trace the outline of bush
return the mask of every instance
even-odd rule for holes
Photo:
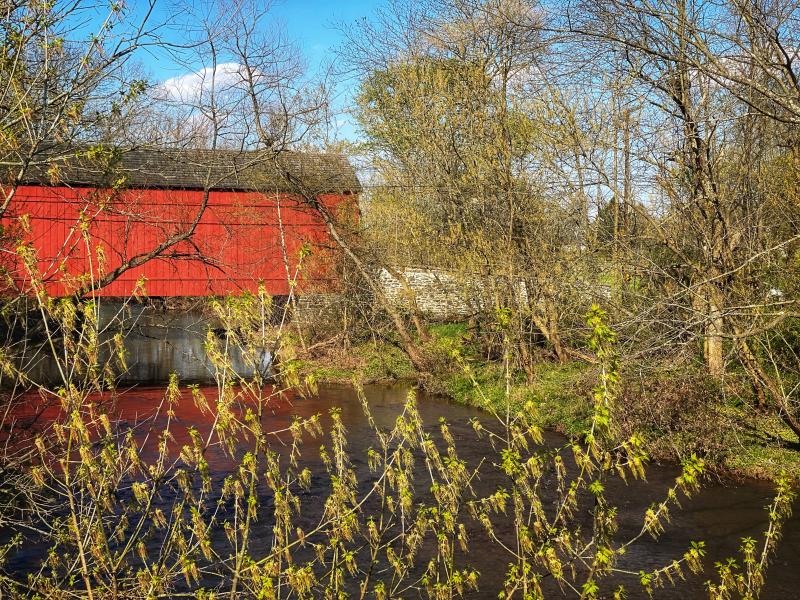
[[[620,436],[624,438],[636,431],[645,436],[651,452],[655,457],[681,459],[694,453],[705,458],[713,464],[722,464],[728,451],[734,444],[735,425],[723,399],[724,395],[721,386],[700,370],[686,369],[663,369],[636,374],[632,368],[624,375],[615,417]]]

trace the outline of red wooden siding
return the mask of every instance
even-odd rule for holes
[[[211,191],[207,208],[192,238],[167,250],[166,255],[126,272],[115,281],[96,293],[101,296],[126,297],[133,293],[140,278],[144,277],[147,296],[159,297],[222,295],[246,290],[255,291],[261,280],[270,294],[279,295],[289,291],[281,248],[278,212],[279,205],[290,266],[293,273],[303,244],[308,243],[317,255],[324,254],[329,245],[326,227],[319,217],[288,194],[268,195],[249,192]],[[146,252],[189,225],[202,202],[204,192],[192,190],[129,190],[115,194],[102,190],[83,188],[26,186],[18,188],[13,205],[13,214],[4,224],[29,221],[29,228],[22,238],[36,249],[38,269],[51,296],[62,296],[77,290],[90,273],[107,273],[137,254]],[[30,282],[20,264],[15,264],[12,276],[19,288],[26,289]],[[326,195],[319,199],[333,209],[348,196]],[[316,278],[326,280],[326,273],[316,272]],[[85,224],[86,237],[81,232],[81,221]],[[100,257],[104,257],[105,265],[100,271]]]

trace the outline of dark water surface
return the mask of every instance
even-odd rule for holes
[[[767,523],[766,507],[772,499],[772,485],[761,482],[750,481],[736,484],[709,483],[692,499],[685,502],[683,510],[675,509],[666,531],[657,542],[646,536],[630,548],[618,566],[635,572],[661,567],[682,556],[693,539],[705,541],[708,551],[706,574],[700,577],[691,576],[675,588],[656,590],[655,598],[705,598],[703,580],[714,577],[713,562],[737,555],[741,538],[749,536],[759,539]],[[320,413],[326,435],[317,440],[307,440],[302,461],[314,472],[321,469],[317,446],[326,442],[330,422],[329,409],[338,408],[347,431],[350,455],[360,482],[368,483],[375,479],[367,467],[367,450],[377,444],[354,391],[345,386],[324,386],[314,398],[277,402],[269,410],[263,425],[266,430],[279,430],[289,426],[295,416],[307,417]],[[479,497],[490,494],[503,484],[502,476],[490,465],[496,458],[487,441],[476,438],[469,419],[477,417],[488,423],[490,417],[476,409],[454,404],[439,398],[419,395],[419,409],[425,425],[435,432],[440,416],[448,420],[461,458],[471,465],[477,465],[486,458],[474,487]],[[641,529],[644,512],[652,502],[660,500],[679,472],[675,466],[650,465],[647,470],[648,483],[613,484],[607,496],[620,508],[618,541],[624,541]],[[784,527],[784,535],[767,575],[767,582],[762,599],[800,598],[800,519],[799,515],[791,518]],[[462,558],[481,573],[480,588],[471,598],[497,598],[509,559],[488,542],[480,526],[470,527],[470,552]],[[124,426],[134,427],[153,414],[163,394],[163,389],[146,388],[127,391],[116,400],[112,411]],[[401,386],[376,386],[365,389],[376,425],[387,429],[392,427],[403,406],[408,390]],[[326,478],[315,476],[309,492],[301,496],[303,509],[300,527],[310,526],[318,519],[329,488]],[[210,427],[209,415],[202,414],[187,397],[177,409],[176,443],[182,445],[188,441],[184,426],[194,426],[202,433]],[[269,549],[271,525],[268,516],[273,507],[267,491],[262,499],[265,516],[260,516],[253,555],[263,555]],[[9,561],[7,568],[22,572],[34,568],[44,549],[32,541]],[[221,480],[235,465],[221,450],[212,448],[207,457],[215,480]],[[614,579],[614,583],[624,583],[630,598],[645,597],[636,577]],[[547,434],[545,443],[554,447],[562,445],[565,439],[555,434]],[[56,409],[51,409],[38,416],[42,424],[55,417]],[[275,450],[287,452],[280,438],[272,437]],[[510,522],[503,531],[502,523],[498,528],[501,536],[513,530]],[[560,597],[561,591],[555,586],[547,596]],[[607,582],[600,588],[609,593],[614,588]],[[424,489],[422,480],[416,490],[421,495]],[[203,389],[213,398],[215,389]],[[222,533],[214,543],[224,543]],[[406,597],[419,597],[415,591]]]

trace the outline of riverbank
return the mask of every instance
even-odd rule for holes
[[[645,439],[649,456],[656,462],[678,461],[694,453],[704,458],[711,473],[723,478],[748,478],[772,480],[783,471],[800,480],[800,448],[789,429],[776,416],[755,410],[745,398],[749,390],[733,375],[722,385],[712,382],[699,370],[684,365],[673,369],[623,369],[621,390],[616,402],[615,419],[617,435],[623,440],[636,431]],[[454,350],[463,358],[458,362],[442,360],[443,368],[434,381],[426,380],[426,387],[459,403],[491,411],[506,411],[508,401],[518,406],[530,401],[536,406],[541,427],[567,435],[577,435],[586,430],[591,413],[591,393],[597,381],[596,367],[581,361],[562,364],[542,361],[532,374],[514,374],[508,396],[502,365],[479,356],[464,340],[462,325],[432,326],[433,342],[442,356],[450,356]],[[319,382],[348,383],[356,378],[365,383],[406,381],[420,384],[419,375],[400,348],[388,342],[372,340],[346,348],[337,347],[300,361],[300,372]]]

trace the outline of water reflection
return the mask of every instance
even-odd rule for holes
[[[734,485],[710,484],[679,511],[675,511],[666,533],[657,541],[645,537],[631,547],[618,566],[636,571],[656,568],[682,556],[692,540],[704,540],[709,548],[708,565],[736,553],[742,536],[759,537],[767,522],[765,507],[771,501],[772,487],[759,481]],[[348,432],[349,451],[360,482],[367,486],[374,477],[367,468],[367,450],[376,443],[354,390],[345,386],[325,386],[312,399],[289,394],[275,399],[265,411],[262,426],[267,431],[285,431],[297,417],[304,418],[319,414],[324,431],[328,431],[331,423],[329,411],[336,407]],[[493,466],[494,454],[487,442],[476,437],[469,419],[489,417],[473,408],[457,405],[436,397],[420,396],[418,405],[425,425],[433,432],[443,416],[449,423],[461,457],[474,467],[482,463],[475,485],[477,495],[491,494],[505,482]],[[167,422],[163,405],[164,389],[131,389],[118,395],[99,395],[91,398],[97,410],[106,411],[143,441],[149,459],[154,458],[154,431],[160,431]],[[675,467],[650,465],[647,482],[614,483],[608,496],[619,505],[621,541],[641,530],[642,516],[652,501],[661,499],[678,472]],[[796,598],[800,589],[800,519],[793,517],[787,524],[777,557],[769,572],[763,598]],[[472,563],[481,572],[481,589],[470,598],[496,598],[509,560],[487,541],[481,527],[470,527],[471,553],[459,560]],[[327,478],[320,474],[319,444],[326,443],[325,435],[319,439],[306,438],[302,461],[316,473],[309,491],[302,496],[303,508],[300,527],[308,527],[317,521],[329,488]],[[365,389],[374,421],[380,429],[391,429],[409,392],[406,387],[377,385]],[[214,412],[200,410],[191,399],[188,391],[175,408],[174,451],[190,441],[188,429],[194,427],[205,437],[213,424]],[[49,399],[31,395],[20,408],[18,418],[43,428],[59,415],[61,408]],[[255,553],[265,554],[269,549],[272,501],[265,487],[262,500],[265,514],[260,517]],[[214,479],[219,482],[237,463],[216,445],[206,455]],[[657,590],[656,598],[706,598],[701,579],[695,577],[678,589]],[[9,568],[23,570],[31,567],[44,548],[32,543],[10,560]],[[270,436],[271,447],[279,453],[287,453],[288,434]],[[634,576],[623,581],[631,598],[643,597]],[[555,448],[565,441],[559,435],[547,434],[545,443]],[[217,388],[200,388],[212,405],[217,399]],[[562,590],[550,584],[546,589],[558,597]],[[511,525],[499,530],[501,536],[511,535]],[[420,482],[418,493],[426,489],[424,482]],[[543,495],[554,494],[545,487]],[[225,544],[222,536],[215,543]]]

